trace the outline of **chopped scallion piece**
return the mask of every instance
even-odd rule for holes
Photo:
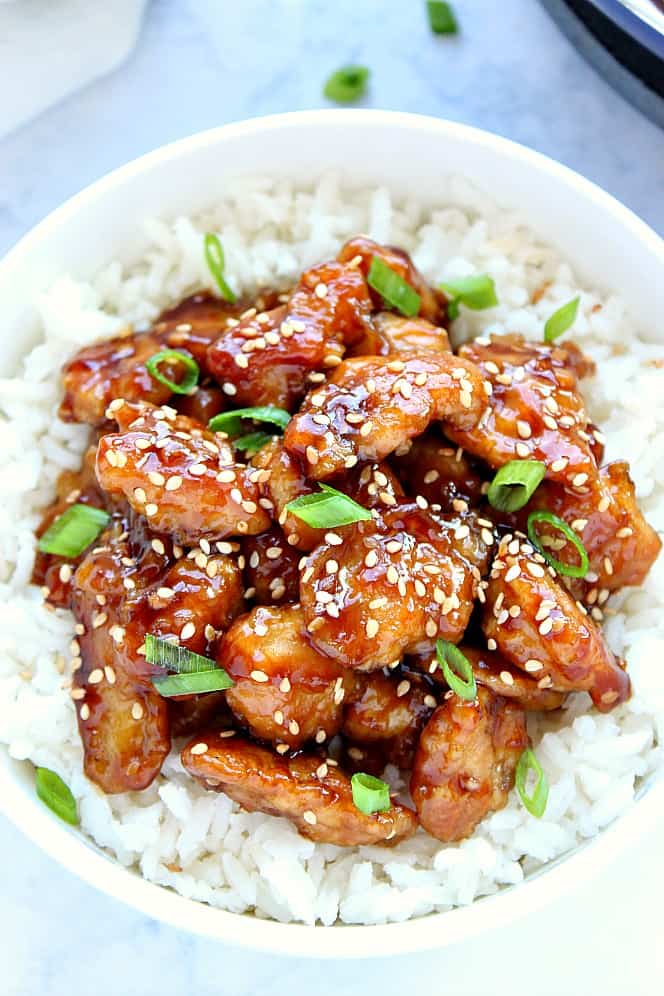
[[[173,674],[163,678],[152,678],[152,685],[162,697],[170,697],[189,694],[200,694],[227,689],[233,685],[233,681],[223,669],[215,667],[213,670],[209,670],[191,673]]]
[[[389,784],[369,774],[358,772],[351,777],[351,785],[353,802],[356,808],[365,815],[371,815],[375,813],[388,811],[391,807]]]
[[[515,781],[516,787],[522,802],[529,813],[537,818],[541,818],[545,811],[547,803],[549,790],[548,780],[535,754],[531,748],[527,748],[521,755],[517,764]],[[537,777],[531,795],[527,794],[526,785],[530,771]]]
[[[430,28],[433,33],[443,35],[455,34],[458,33],[458,25],[451,5],[443,0],[428,0],[427,5]]]
[[[447,641],[439,639],[436,643],[436,654],[445,679],[450,688],[461,698],[465,700],[473,700],[477,694],[476,682],[471,663],[455,645]]]
[[[548,318],[545,324],[544,331],[544,342],[549,343],[554,341],[572,326],[576,318],[581,297],[577,296],[562,306]]]
[[[362,97],[366,91],[370,72],[367,67],[358,65],[351,65],[342,68],[333,73],[326,82],[324,88],[324,96],[337,103],[350,103]]]
[[[381,295],[386,302],[407,317],[413,317],[419,312],[421,300],[420,295],[395,271],[378,256],[373,256],[367,279],[368,284]]]
[[[187,674],[213,670],[217,667],[216,663],[211,659],[195,653],[186,648],[147,633],[145,640],[145,657],[147,662],[170,671],[180,674]]]
[[[576,534],[566,522],[556,515],[547,511],[535,511],[528,516],[527,525],[527,532],[531,543],[541,554],[547,562],[551,566],[561,575],[577,578],[585,577],[589,569],[589,560],[588,555],[583,544]],[[568,542],[572,544],[579,556],[579,564],[567,564],[553,557],[542,543],[535,529],[535,525],[540,522],[547,523],[564,535]]]
[[[150,357],[144,364],[152,377],[170,389],[172,393],[183,395],[190,394],[198,382],[199,374],[199,367],[195,360],[187,354],[178,350],[163,350]],[[179,382],[172,381],[160,372],[159,366],[164,363],[184,365],[185,373],[183,379]]]
[[[232,437],[241,435],[243,427],[243,421],[265,422],[273,425],[282,433],[290,420],[289,412],[275,406],[261,406],[259,407],[250,407],[223,412],[213,417],[207,427],[214,432],[223,432]]]
[[[236,302],[237,298],[224,278],[225,258],[221,243],[217,235],[212,233],[206,233],[204,240],[204,248],[206,261],[212,275],[224,300],[232,304]]]
[[[110,519],[108,513],[92,506],[77,503],[71,506],[50,525],[38,541],[38,548],[41,552],[73,559],[80,555],[96,538],[106,526]]]
[[[243,452],[248,456],[252,456],[261,449],[275,437],[262,431],[256,431],[237,438],[232,441],[235,448]]]
[[[442,283],[440,287],[449,299],[447,308],[448,316],[451,321],[458,317],[461,304],[472,310],[483,310],[496,306],[498,302],[493,279],[487,274],[477,274],[455,280]]]
[[[332,528],[370,519],[372,514],[348,496],[325,484],[320,484],[321,491],[306,495],[289,502],[286,506],[286,511],[294,515],[310,526],[316,528]]]
[[[79,820],[76,802],[71,791],[58,774],[47,768],[37,767],[35,778],[36,793],[40,800],[54,812],[59,818],[68,823],[75,826],[79,824]]]
[[[499,469],[491,482],[487,495],[490,504],[495,508],[501,511],[511,512],[519,510],[526,505],[545,476],[546,467],[544,463],[534,460],[515,460],[509,462]]]

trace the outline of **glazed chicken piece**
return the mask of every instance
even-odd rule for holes
[[[341,727],[344,697],[354,686],[353,675],[312,647],[307,640],[303,614],[299,604],[279,607],[260,606],[235,621],[219,645],[217,660],[235,682],[227,692],[227,702],[235,714],[256,737],[297,748],[309,741],[323,742],[336,734]]]
[[[207,357],[208,366],[236,406],[274,405],[291,411],[304,394],[312,373],[329,369],[338,363],[344,351],[344,345],[360,338],[370,321],[371,301],[366,283],[361,273],[355,268],[333,262],[317,266],[303,273],[287,304],[268,312],[249,314],[210,346]]]
[[[76,571],[73,584],[73,609],[82,632],[74,643],[73,696],[77,704],[79,729],[84,748],[86,775],[107,793],[146,788],[156,776],[170,748],[168,704],[153,687],[151,679],[161,671],[145,661],[144,636],[176,637],[180,644],[197,653],[206,654],[217,633],[216,627],[225,628],[242,606],[242,591],[240,570],[230,558],[214,556],[203,567],[185,558],[169,565],[170,551],[162,540],[151,538],[140,521],[128,530],[118,521],[101,538]]]
[[[404,280],[419,294],[421,299],[419,316],[435,325],[444,325],[446,316],[446,298],[442,293],[431,288],[414,265],[408,253],[398,248],[380,245],[366,236],[361,235],[350,240],[344,244],[337,257],[340,262],[355,266],[367,277],[374,257],[378,257]],[[384,308],[384,303],[380,295],[373,289],[371,293],[376,309]]]
[[[393,359],[376,357],[345,360],[337,367],[329,380],[309,393],[285,430],[284,443],[287,450],[301,460],[308,476],[314,479],[324,479],[353,467],[359,461],[381,461],[413,437],[420,435],[433,420],[441,420],[447,425],[468,431],[478,422],[487,402],[485,385],[479,370],[474,364],[448,353],[437,356],[408,353]]]
[[[566,698],[566,694],[548,687],[539,687],[536,677],[532,677],[510,663],[498,653],[462,644],[458,648],[471,664],[476,683],[490,689],[494,694],[513,701],[526,711],[551,711],[561,707]],[[440,667],[436,653],[409,659],[409,664],[423,671],[434,682],[447,687],[444,675]]]
[[[286,509],[287,504],[297,498],[317,490],[316,486],[306,478],[301,462],[284,448],[283,440],[275,439],[262,448],[252,459],[252,466],[259,468],[261,474],[258,478],[261,493],[272,509],[287,538],[287,543],[301,550],[310,551],[323,541],[326,530],[312,527]],[[394,505],[403,495],[403,491],[396,476],[386,464],[371,463],[346,472],[332,482],[334,486],[368,509]]]
[[[179,414],[190,418],[207,426],[210,420],[218,414],[226,409],[228,400],[221,389],[210,384],[197,387],[192,393],[185,395],[172,395],[171,404]]]
[[[36,537],[41,537],[50,525],[57,519],[73,504],[82,504],[104,509],[112,506],[107,496],[99,488],[95,472],[96,444],[89,447],[84,456],[80,471],[63,471],[57,481],[55,501],[46,511],[36,531]],[[32,583],[41,587],[47,603],[58,608],[69,608],[71,599],[71,582],[76,568],[85,555],[85,551],[76,558],[66,558],[58,555],[44,553],[37,550],[32,575]]]
[[[477,339],[461,347],[458,355],[478,365],[493,388],[483,418],[468,429],[450,423],[445,434],[471,454],[482,459],[495,469],[514,459],[539,460],[546,464],[546,477],[579,491],[598,474],[590,434],[591,425],[578,389],[578,378],[592,372],[592,367],[572,343],[562,346],[527,343],[519,335],[493,336],[492,341]]]
[[[352,698],[344,713],[342,734],[349,745],[346,752],[350,768],[380,774],[388,763],[406,770],[411,768],[420,732],[438,703],[429,683],[413,674],[388,676],[379,670],[371,674],[356,674],[357,685]]]
[[[479,533],[472,533],[469,524],[443,521],[414,503],[390,508],[377,518],[345,527],[343,536],[329,530],[325,540],[301,563],[300,596],[310,640],[320,651],[348,667],[369,671],[393,664],[404,654],[431,651],[437,638],[458,642],[466,628],[487,562],[487,549]]]
[[[364,815],[353,804],[350,777],[318,756],[300,754],[293,757],[280,756],[237,735],[229,737],[214,733],[192,741],[182,752],[182,763],[186,770],[206,788],[212,788],[222,792],[251,812],[257,811],[290,819],[301,835],[318,842],[346,846],[395,844],[413,835],[418,827],[414,812],[394,801],[387,812]]]
[[[109,406],[109,413],[118,423],[121,432],[107,434],[100,440],[97,457],[97,476],[102,487],[112,495],[123,494],[134,509],[149,519],[152,529],[170,534],[182,545],[191,545],[203,540],[219,540],[229,536],[260,533],[270,525],[270,518],[260,504],[257,484],[252,481],[252,471],[244,465],[236,464],[231,447],[221,438],[185,416],[177,416],[172,408],[130,404],[119,399]]]
[[[482,496],[482,478],[461,448],[452,445],[433,429],[412,441],[410,445],[396,451],[392,459],[392,463],[399,477],[412,493],[424,496],[429,502],[438,506],[445,512],[457,511],[478,505]]]
[[[516,767],[521,753],[529,746],[524,712],[514,703],[495,695],[489,688],[479,686],[476,699],[464,700],[453,693],[438,707],[425,727],[416,752],[410,786],[411,795],[421,824],[428,833],[444,842],[457,841],[469,836],[486,815],[505,806],[514,783]]]
[[[598,479],[589,480],[583,493],[572,491],[552,482],[544,482],[536,491],[526,510],[544,509],[559,516],[577,533],[588,555],[592,580],[565,578],[565,582],[573,594],[593,606],[603,604],[610,593],[625,586],[642,584],[660,551],[662,544],[658,534],[646,521],[638,506],[627,463],[617,461],[600,469]],[[571,561],[575,554],[563,535],[554,528],[547,537],[546,524],[537,525],[540,541],[547,542],[554,557],[563,562]]]
[[[288,542],[285,535],[278,525],[273,525],[269,530],[257,536],[247,537],[242,540],[241,548],[244,559],[244,574],[246,585],[246,597],[254,599],[258,604],[264,604],[296,602],[299,597],[299,575],[298,566],[300,555]]]
[[[408,318],[389,312],[380,312],[373,317],[373,323],[379,342],[377,353],[384,355],[407,352],[412,352],[436,354],[450,352],[451,348],[446,329],[435,325],[420,317]]]
[[[234,717],[227,705],[225,692],[221,691],[183,697],[172,697],[167,699],[171,734],[173,738],[189,738],[202,729],[208,728],[213,725],[216,730],[223,730],[232,729],[234,724]]]
[[[490,649],[497,649],[508,661],[536,678],[540,687],[563,691],[584,690],[589,692],[596,707],[605,712],[629,698],[630,684],[627,674],[608,649],[600,632],[589,616],[558,582],[553,568],[547,568],[544,560],[528,543],[508,534],[502,541],[492,571],[483,612],[482,624]]]

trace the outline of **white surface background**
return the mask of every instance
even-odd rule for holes
[[[209,126],[269,112],[322,106],[321,87],[326,74],[348,61],[368,64],[374,74],[366,105],[422,112],[475,124],[523,142],[575,168],[617,196],[664,234],[664,134],[631,109],[581,60],[534,0],[455,0],[464,31],[458,40],[435,39],[428,34],[421,0],[152,0],[136,51],[122,69],[67,100],[0,142],[0,252],[65,198],[110,169],[162,143]],[[5,996],[141,996],[282,995],[360,996],[371,990],[389,996],[411,992],[527,996],[661,993],[664,982],[664,863],[661,858],[663,827],[649,829],[639,846],[599,879],[529,919],[480,939],[427,955],[376,960],[386,952],[366,952],[374,961],[333,965],[244,953],[159,925],[98,894],[59,868],[0,818],[0,852],[3,856],[0,892],[0,992]],[[11,86],[0,66],[0,85]]]

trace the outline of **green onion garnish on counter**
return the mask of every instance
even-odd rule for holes
[[[365,94],[370,73],[367,67],[359,65],[349,65],[334,72],[326,81],[323,92],[325,97],[336,103],[350,103],[356,101]]]
[[[453,10],[451,5],[443,0],[428,0],[427,7],[430,28],[432,33],[440,35],[453,35],[458,33],[458,24]]]

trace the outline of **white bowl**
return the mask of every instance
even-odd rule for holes
[[[307,181],[331,167],[347,172],[359,184],[388,184],[399,194],[410,193],[425,201],[435,196],[441,174],[462,173],[504,205],[518,209],[540,236],[555,244],[584,278],[597,285],[620,289],[643,333],[664,342],[664,243],[653,231],[611,197],[570,170],[502,138],[453,123],[401,113],[366,111],[316,111],[269,117],[221,127],[166,146],[108,175],[60,207],[23,239],[0,264],[0,295],[4,333],[0,375],[7,374],[31,343],[35,295],[65,270],[84,279],[113,257],[136,253],[141,247],[141,222],[145,217],[198,211],[222,193],[229,177],[261,173]],[[0,803],[8,818],[58,861],[96,887],[150,915],[184,929],[253,949],[319,957],[366,957],[368,952],[397,953],[442,947],[521,916],[568,891],[616,857],[657,819],[664,820],[664,782],[661,778],[644,787],[637,802],[598,837],[517,886],[463,908],[403,923],[380,926],[313,927],[273,922],[222,911],[189,900],[145,880],[111,860],[82,835],[59,821],[35,797],[32,766],[11,761],[5,751],[0,751]]]

